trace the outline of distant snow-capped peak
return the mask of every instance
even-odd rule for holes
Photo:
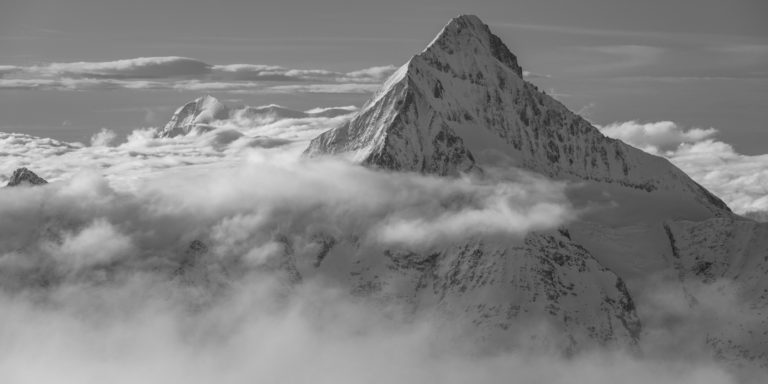
[[[214,97],[207,95],[191,101],[178,108],[174,113],[169,122],[156,135],[160,137],[172,137],[186,135],[192,133],[201,133],[209,131],[226,122],[236,121],[240,124],[247,123],[258,125],[265,124],[285,119],[302,119],[315,117],[320,118],[332,118],[353,113],[358,108],[349,106],[345,107],[315,108],[307,111],[301,111],[288,108],[275,104],[259,106],[249,106],[229,107]]]
[[[158,134],[160,137],[171,137],[189,133],[194,126],[207,125],[214,121],[226,119],[230,117],[230,109],[214,97],[207,95],[187,103],[176,110],[171,119]]]

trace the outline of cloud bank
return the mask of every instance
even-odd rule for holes
[[[600,127],[601,131],[608,136],[619,139],[650,153],[666,157],[695,180],[720,197],[737,213],[745,214],[761,220],[768,211],[768,154],[755,156],[744,155],[739,153],[730,145],[714,138],[717,132],[715,128],[693,128],[687,129],[673,122],[667,121],[645,123],[630,121],[621,123],[615,123]]]
[[[89,145],[61,141],[24,134],[0,132],[0,149],[3,160],[0,164],[0,183],[5,183],[15,168],[28,167],[50,181],[67,179],[82,171],[96,171],[112,182],[123,185],[133,180],[177,167],[231,164],[242,159],[245,150],[257,148],[295,154],[302,151],[307,141],[324,131],[347,121],[354,108],[341,107],[332,109],[341,113],[333,113],[326,117],[321,115],[287,119],[265,118],[260,115],[235,114],[232,119],[213,122],[215,130],[198,135],[180,136],[172,139],[155,137],[156,128],[149,127],[135,130],[122,142],[118,142],[116,133],[106,128],[92,136]]]
[[[389,382],[638,383],[735,383],[741,380],[702,353],[687,353],[705,349],[680,338],[669,344],[678,330],[669,321],[683,317],[689,329],[705,332],[733,307],[733,300],[714,300],[699,312],[686,312],[680,293],[660,284],[643,302],[647,335],[642,357],[631,351],[589,351],[569,358],[546,350],[485,350],[468,340],[465,328],[436,314],[414,314],[404,302],[368,301],[353,295],[310,265],[329,238],[345,237],[347,245],[416,249],[480,236],[521,237],[530,231],[554,229],[571,221],[576,214],[565,196],[566,185],[512,169],[489,169],[495,181],[470,178],[444,178],[375,171],[340,161],[298,158],[310,138],[349,119],[350,115],[251,120],[245,113],[217,123],[210,132],[158,139],[153,128],[138,129],[121,142],[108,128],[95,134],[88,145],[18,134],[0,133],[0,173],[7,176],[15,167],[27,166],[52,182],[39,188],[0,188],[0,320],[0,381],[11,383],[66,382],[251,382]],[[644,143],[665,148],[678,141],[678,156],[713,139],[663,124],[666,128],[631,129],[626,137],[642,137]],[[286,284],[300,270],[303,285]],[[295,269],[285,267],[289,254]],[[760,383],[761,375],[744,377]]]
[[[243,64],[214,65],[193,58],[169,56],[165,57],[147,57],[101,62],[73,62],[26,66],[0,66],[0,89],[84,90],[101,89],[159,89],[232,92],[237,93],[307,92],[312,93],[346,93],[369,92],[397,69],[393,66],[379,66],[348,72],[341,72],[322,69],[295,69],[269,65]],[[286,83],[298,85],[293,88],[285,87]]]
[[[621,123],[614,123],[601,127],[601,131],[607,136],[619,139],[625,142],[651,153],[658,153],[676,149],[682,144],[689,144],[698,142],[711,137],[717,133],[717,130],[713,128],[704,129],[698,128],[684,129],[673,122],[669,121],[642,123],[635,121],[630,121]]]
[[[0,380],[11,383],[110,381],[116,383],[209,383],[280,382],[303,383],[390,382],[635,383],[736,383],[732,374],[702,356],[691,359],[640,357],[628,351],[593,351],[570,358],[546,351],[485,351],[462,337],[463,329],[432,314],[414,314],[396,301],[371,302],[349,294],[324,275],[303,274],[303,285],[287,285],[282,262],[290,248],[298,269],[309,270],[300,261],[317,252],[323,234],[353,236],[357,243],[399,246],[440,244],[482,235],[521,236],[531,230],[555,228],[573,217],[562,184],[512,170],[496,170],[499,182],[375,171],[339,161],[299,160],[290,144],[269,148],[247,146],[237,140],[214,146],[216,134],[157,140],[146,130],[138,130],[124,143],[114,145],[107,130],[98,134],[91,147],[17,135],[6,136],[1,144],[46,154],[35,159],[48,172],[64,159],[76,173],[60,173],[54,182],[41,187],[0,189],[0,328],[5,340],[0,346]],[[244,136],[276,129],[285,137],[323,129],[332,121],[288,119],[240,133]],[[139,163],[143,169],[125,173],[126,163]],[[96,161],[94,169],[83,166]]]
[[[633,357],[622,353],[607,354],[597,353],[566,359],[550,355],[530,355],[516,352],[488,355],[469,353],[428,320],[405,321],[391,314],[398,309],[374,307],[352,299],[323,285],[309,284],[282,300],[281,288],[266,277],[239,285],[226,295],[215,300],[202,299],[182,286],[145,277],[107,287],[71,286],[46,296],[44,303],[0,296],[4,309],[0,316],[7,337],[0,349],[0,376],[8,383],[56,382],[77,383],[107,380],[114,383],[211,383],[281,382],[300,383],[468,383],[562,383],[585,382],[595,383],[728,384],[737,383],[729,374],[712,366]]]

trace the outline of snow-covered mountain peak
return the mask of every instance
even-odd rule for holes
[[[674,197],[695,201],[702,216],[730,212],[727,206],[666,160],[605,136],[594,126],[524,79],[516,57],[490,29],[475,16],[460,16],[450,21],[427,48],[413,57],[387,80],[382,87],[350,122],[322,134],[311,142],[306,152],[310,156],[328,154],[342,155],[354,161],[380,168],[445,175],[461,173],[487,166],[517,166],[554,178],[602,183],[648,192],[658,191]]]
[[[471,56],[479,58],[485,58],[489,55],[516,73],[522,78],[522,69],[517,62],[517,58],[502,41],[499,37],[493,34],[488,26],[475,15],[461,15],[451,20],[433,40],[422,53],[435,57],[456,55]]]
[[[190,102],[177,109],[171,119],[158,134],[161,137],[170,137],[187,134],[193,129],[208,125],[213,121],[227,119],[230,115],[230,109],[213,96],[205,95]]]

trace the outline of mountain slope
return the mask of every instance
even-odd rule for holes
[[[768,281],[765,277],[768,273],[768,224],[733,218],[713,218],[705,221],[669,221],[664,227],[669,239],[673,262],[684,290],[690,297],[689,306],[695,310],[708,310],[713,312],[711,321],[718,326],[706,328],[706,342],[713,350],[716,356],[738,365],[753,364],[768,369]],[[723,301],[728,301],[724,309]]]
[[[648,192],[665,191],[693,199],[710,214],[721,215],[730,212],[726,205],[665,159],[651,155],[601,134],[598,129],[522,78],[522,71],[515,56],[477,17],[464,15],[453,19],[423,52],[416,55],[396,72],[349,123],[324,133],[311,142],[306,151],[307,155],[339,154],[361,163],[392,170],[413,171],[442,175],[455,174],[487,165],[511,165],[521,167],[552,177],[615,184]]]
[[[596,346],[634,347],[640,335],[641,328],[632,298],[622,279],[600,265],[589,252],[568,238],[566,233],[553,231],[528,234],[524,239],[461,238],[427,249],[389,248],[374,244],[357,242],[353,233],[340,236],[318,235],[314,247],[315,253],[307,252],[285,255],[295,265],[285,266],[286,271],[295,271],[300,280],[319,276],[330,278],[348,288],[353,294],[407,305],[415,314],[435,316],[447,322],[449,326],[459,326],[478,341],[477,345],[493,349],[509,349],[517,347],[549,348],[560,351],[574,352]],[[282,238],[289,253],[296,249],[289,235]]]

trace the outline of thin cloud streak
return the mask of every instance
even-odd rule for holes
[[[25,67],[21,70],[25,73],[50,77],[71,77],[115,79],[141,79],[170,78],[205,75],[211,72],[211,65],[192,58],[169,56],[171,57],[144,57],[104,62],[87,62],[51,63],[46,65]]]
[[[78,90],[106,90],[125,89],[213,91],[240,93],[366,93],[371,91],[397,69],[393,65],[371,67],[349,72],[340,72],[321,69],[296,69],[270,65],[244,64],[213,65],[193,58],[169,56],[165,57],[145,57],[113,61],[56,63],[23,67],[19,66],[0,66],[0,89],[69,91]]]
[[[576,26],[569,26],[545,24],[538,24],[518,22],[489,22],[488,24],[495,28],[505,28],[547,32],[570,35],[592,36],[599,37],[647,39],[653,39],[670,41],[691,42],[701,43],[706,42],[722,42],[734,40],[741,40],[747,38],[753,38],[753,36],[728,34],[702,33],[692,33],[665,31],[636,30],[595,28]]]

